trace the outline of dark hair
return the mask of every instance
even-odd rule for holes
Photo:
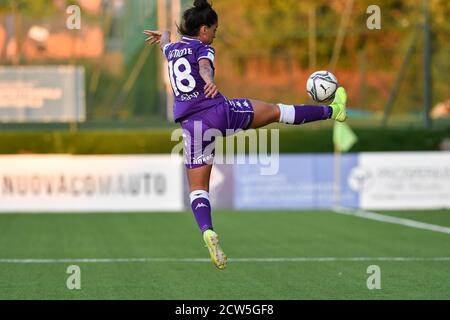
[[[184,12],[182,22],[180,26],[178,26],[178,30],[181,35],[194,37],[198,35],[201,27],[204,25],[210,27],[218,22],[218,16],[212,7],[208,0],[194,0],[194,6],[188,9]]]

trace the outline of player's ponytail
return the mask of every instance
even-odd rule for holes
[[[193,5],[194,5],[195,8],[200,9],[211,8],[212,10],[212,7],[210,3],[206,0],[195,0]]]
[[[180,26],[178,26],[178,30],[181,35],[194,37],[198,35],[200,28],[205,25],[210,27],[218,22],[218,16],[212,7],[208,0],[194,0],[194,6],[188,9],[184,12],[182,22]]]

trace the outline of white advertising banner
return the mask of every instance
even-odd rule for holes
[[[170,156],[103,156],[35,155],[28,156],[19,155],[17,156],[0,156],[0,212],[123,212],[176,211],[183,211],[183,166],[181,157],[177,159]]]
[[[429,209],[450,208],[450,152],[421,152],[419,153],[363,153],[359,155],[358,165],[353,169],[348,178],[349,187],[359,194],[359,206],[363,209]]]

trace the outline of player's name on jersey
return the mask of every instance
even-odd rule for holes
[[[193,53],[192,48],[185,48],[183,49],[176,49],[169,51],[168,59],[169,57],[169,59],[182,57],[188,55],[192,55]]]

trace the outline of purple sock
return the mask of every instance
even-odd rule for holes
[[[202,233],[208,230],[213,230],[212,220],[211,213],[211,207],[208,193],[205,191],[195,191],[190,194],[191,202],[191,207],[198,225]]]
[[[329,106],[315,105],[302,105],[298,106],[288,105],[279,104],[280,109],[281,113],[280,120],[281,123],[299,125],[316,121],[325,120],[332,118],[333,109]]]

